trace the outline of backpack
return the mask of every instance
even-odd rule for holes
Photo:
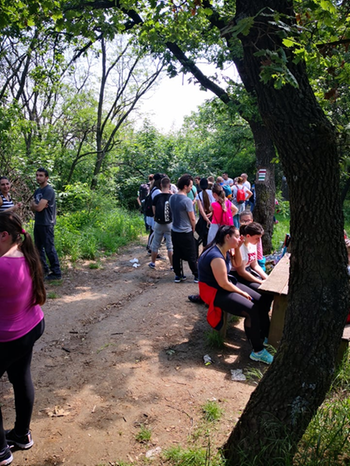
[[[139,199],[141,203],[140,211],[143,213],[145,212],[145,200],[147,196],[149,193],[149,186],[146,184],[141,184],[140,188],[139,189]]]
[[[171,195],[170,193],[161,193],[156,196],[153,201],[153,205],[155,206],[155,221],[160,224],[168,224],[172,222],[172,216],[169,201],[169,199]]]
[[[233,220],[231,208],[231,202],[227,200],[226,202],[226,206],[227,210],[226,211],[222,211],[222,216],[221,220],[220,225],[233,225]]]
[[[156,188],[153,188],[150,192],[146,197],[144,201],[143,208],[144,213],[146,217],[154,217],[152,205],[153,201],[152,198],[152,194]]]
[[[227,198],[231,198],[232,196],[232,191],[229,185],[224,185],[222,186],[224,191]]]
[[[246,194],[244,188],[238,188],[237,186],[237,190],[236,199],[238,204],[241,204],[245,202],[246,198]]]
[[[141,184],[139,190],[139,197],[140,201],[146,200],[145,199],[149,193],[149,186],[146,184]]]

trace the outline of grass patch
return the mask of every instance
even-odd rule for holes
[[[89,265],[89,269],[98,269],[100,268],[100,264],[96,262],[91,263]]]
[[[59,298],[59,295],[56,293],[52,291],[50,292],[48,292],[47,297],[49,299],[55,299]]]
[[[150,441],[151,439],[152,432],[151,429],[147,428],[148,427],[142,424],[141,424],[139,432],[135,435],[135,440],[139,442],[140,443],[146,443]]]
[[[207,401],[202,408],[204,419],[209,422],[213,422],[218,421],[221,417],[223,413],[222,409],[217,401]]]
[[[109,256],[115,253],[123,246],[136,239],[143,233],[144,227],[143,217],[134,212],[129,212],[120,208],[107,206],[97,207],[94,209],[83,209],[77,212],[69,212],[57,217],[57,223],[55,229],[55,246],[60,259],[67,258],[73,263],[80,259],[95,260],[102,256]],[[25,228],[32,233],[34,222],[32,220]]]
[[[224,346],[224,339],[221,334],[217,331],[213,329],[210,330],[205,332],[205,338],[207,345],[211,348],[222,349]]]
[[[218,453],[212,456],[210,449],[210,443],[207,449],[201,448],[183,448],[179,446],[172,447],[164,452],[164,456],[167,461],[173,466],[224,466],[225,463],[223,459]]]

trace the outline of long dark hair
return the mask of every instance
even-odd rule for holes
[[[256,222],[252,222],[252,223],[240,226],[240,234],[244,236],[248,235],[249,234],[250,236],[259,235],[263,235],[264,233],[263,227],[258,223]]]
[[[37,251],[29,234],[23,229],[20,217],[15,213],[5,211],[0,213],[0,232],[6,231],[12,237],[12,242],[17,244],[21,252],[22,252],[29,267],[32,282],[33,294],[33,304],[37,304],[41,305],[45,303],[46,299],[46,292],[43,279],[43,274],[41,262]]]
[[[202,178],[200,181],[200,187],[202,190],[202,196],[203,202],[202,202],[205,213],[208,214],[210,211],[210,200],[208,194],[206,190],[208,189],[208,182],[206,178]]]
[[[205,247],[203,249],[202,254],[207,250],[212,247],[218,244],[218,245],[222,246],[225,241],[225,237],[228,233],[231,237],[238,229],[233,225],[223,225],[221,226],[220,226],[216,234],[214,239]]]

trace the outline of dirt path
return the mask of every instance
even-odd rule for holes
[[[113,465],[120,461],[142,464],[147,451],[160,447],[163,451],[173,445],[187,446],[189,437],[202,423],[202,405],[210,399],[220,400],[224,415],[211,434],[212,448],[219,447],[225,441],[254,388],[252,383],[231,381],[230,369],[259,367],[248,359],[249,347],[245,339],[241,323],[229,330],[227,343],[223,351],[208,349],[204,333],[210,329],[206,321],[206,306],[191,304],[186,296],[197,292],[189,271],[186,283],[175,284],[166,260],[157,262],[157,270],[148,269],[149,260],[144,246],[136,245],[103,262],[100,269],[90,269],[87,263],[65,273],[61,286],[48,285],[48,292],[58,294],[57,298],[48,300],[44,307],[46,326],[45,334],[36,344],[32,368],[36,389],[36,399],[32,423],[34,447],[26,452],[15,451],[13,464],[38,466],[51,465]],[[1,384],[5,428],[11,428],[14,420],[13,396],[10,384],[3,377]],[[134,439],[142,424],[152,430],[151,442],[142,445]],[[203,356],[209,353],[216,364],[208,366],[203,365]],[[137,257],[141,266],[135,269],[129,261]],[[152,464],[163,464],[160,455],[154,457]]]

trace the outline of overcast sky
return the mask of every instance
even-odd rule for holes
[[[182,125],[184,116],[190,115],[191,112],[196,110],[199,105],[203,104],[205,100],[213,98],[214,94],[209,91],[201,91],[199,84],[188,83],[189,73],[185,76],[179,75],[174,78],[163,77],[159,85],[147,95],[144,101],[139,107],[144,118],[146,113],[152,122],[161,131],[167,132],[173,129],[179,129]],[[202,71],[209,74],[215,72],[215,67],[201,66]],[[235,70],[231,70],[231,77],[235,72]]]

